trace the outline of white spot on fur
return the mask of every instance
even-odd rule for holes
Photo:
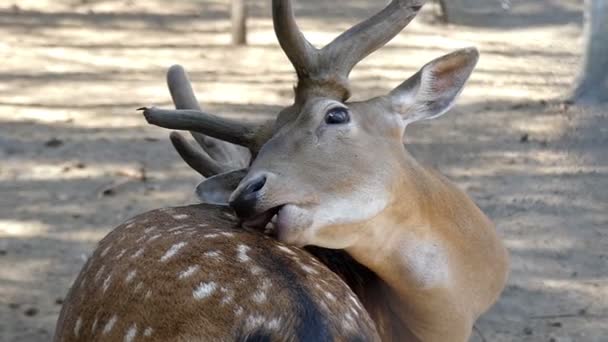
[[[251,260],[247,253],[251,248],[248,246],[243,244],[239,244],[237,248],[237,258],[242,262],[246,262],[250,260]]]
[[[362,310],[361,304],[360,304],[358,299],[357,299],[351,294],[349,294],[349,298],[353,304],[355,304],[356,307],[360,310]]]
[[[94,278],[95,281],[98,281],[103,273],[103,272],[105,269],[105,265],[102,265],[97,272]]]
[[[306,272],[310,274],[314,274],[314,275],[318,274],[318,271],[315,269],[307,265],[303,264],[301,264],[301,268]]]
[[[235,236],[234,233],[227,232],[224,232],[220,233],[220,234],[226,237],[233,237]]]
[[[98,322],[98,318],[99,317],[95,316],[91,329],[91,333],[94,333],[97,327]]]
[[[282,251],[286,253],[291,255],[296,256],[296,253],[291,250],[290,248],[280,245],[278,245],[278,248]]]
[[[132,342],[137,334],[137,325],[134,323],[127,331],[127,332],[124,337],[124,342]]]
[[[131,270],[127,275],[125,279],[125,280],[127,284],[131,282],[136,275],[137,271],[138,270]]]
[[[242,315],[244,311],[242,307],[240,306],[236,306],[235,310],[234,311],[235,315],[238,316]]]
[[[115,315],[110,318],[110,319],[106,324],[103,329],[102,334],[104,334],[104,335],[110,332],[115,324],[118,318],[116,315]]]
[[[221,258],[221,254],[222,255],[220,251],[214,250],[216,251],[209,251],[204,253],[204,256],[214,258]]]
[[[138,249],[135,253],[130,256],[130,258],[134,259],[139,257],[143,254],[144,250],[143,246],[142,248]]]
[[[151,336],[153,332],[153,328],[152,327],[148,327],[144,330],[143,335],[145,337],[149,337]]]
[[[251,316],[247,317],[245,324],[247,330],[252,330],[256,328],[261,327],[266,320],[266,318],[260,315],[253,315],[255,316]]]
[[[222,287],[221,286],[220,291],[226,295],[221,299],[221,304],[226,304],[232,301],[233,299],[233,291],[224,287]]]
[[[134,289],[134,293],[136,293],[140,291],[143,287],[143,282],[139,282]]]
[[[101,257],[105,257],[105,256],[111,248],[112,246],[110,245],[108,246],[102,250],[102,252],[100,254]]]
[[[168,232],[172,232],[183,229],[184,228],[188,226],[189,225],[179,225],[177,226],[167,230]]]
[[[227,212],[223,212],[223,214],[227,217],[231,219],[235,219],[235,216],[232,214]]]
[[[276,331],[280,329],[281,323],[280,319],[276,318],[273,319],[267,322],[266,327],[271,330],[275,330]]]
[[[326,298],[333,302],[337,301],[336,300],[336,297],[331,293],[330,292],[326,292],[325,294]]]
[[[79,335],[82,324],[82,318],[79,316],[75,324],[74,329],[74,334],[77,338]]]
[[[214,282],[203,282],[198,285],[198,286],[193,292],[193,297],[198,300],[203,299],[208,297],[216,290],[217,286],[218,285]]]
[[[150,242],[155,240],[161,237],[163,235],[161,234],[157,234],[153,236],[148,239],[147,242]]]
[[[135,225],[134,223],[130,223],[126,225],[125,228],[125,229],[129,229],[133,227]]]
[[[259,304],[265,302],[267,299],[267,291],[271,288],[272,284],[272,282],[268,279],[266,278],[262,280],[262,284],[261,285],[253,295],[252,297],[253,301]]]
[[[179,214],[177,215],[173,215],[173,218],[177,220],[183,220],[188,218],[190,216],[186,214]]]
[[[109,287],[111,283],[112,274],[111,276],[111,274],[107,276],[103,283],[103,287],[102,289],[104,294],[106,292]]]
[[[157,226],[151,226],[151,227],[144,229],[144,233],[147,234],[152,231],[156,230],[157,228]]]
[[[148,237],[146,235],[142,235],[141,237],[136,240],[135,241],[136,244],[139,244],[140,243]]]
[[[353,331],[355,328],[354,321],[352,316],[350,313],[346,313],[345,316],[345,320],[343,320],[343,327],[347,330]]]
[[[182,242],[175,244],[168,250],[166,252],[160,259],[161,262],[165,262],[171,258],[178,253],[178,251],[188,244],[186,243],[188,242]]]
[[[184,279],[189,277],[199,270],[200,268],[200,266],[198,265],[194,265],[187,268],[187,269],[181,272],[180,273],[178,277],[180,279]]]
[[[252,297],[253,301],[259,304],[260,304],[266,301],[267,299],[266,293],[263,291],[259,290],[255,292]]]
[[[263,272],[263,269],[260,267],[256,265],[254,265],[249,269],[252,275],[258,275]]]
[[[204,237],[207,238],[214,238],[219,236],[219,234],[211,233],[213,234],[205,234]]]
[[[122,249],[115,257],[116,260],[120,259],[125,254],[126,250],[127,249]]]

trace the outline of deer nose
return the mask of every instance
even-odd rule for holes
[[[242,219],[250,218],[256,214],[255,208],[261,194],[261,191],[265,186],[267,179],[266,175],[261,175],[250,180],[237,192],[232,195],[229,204],[235,211],[238,217]]]

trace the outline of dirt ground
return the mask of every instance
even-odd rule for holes
[[[180,63],[190,71],[197,92],[206,110],[251,121],[272,115],[291,100],[294,73],[276,43],[269,16],[269,0],[251,0],[249,47],[230,48],[226,0],[160,1],[25,0],[0,2],[0,237],[0,341],[49,341],[64,295],[96,242],[114,226],[135,214],[154,208],[195,202],[191,191],[200,178],[181,161],[168,142],[166,130],[148,126],[134,108],[150,104],[169,106],[170,101],[163,74],[171,64]],[[472,26],[443,26],[432,22],[429,7],[394,41],[359,65],[352,75],[355,97],[362,98],[387,92],[432,58],[457,48],[472,45],[479,47],[483,57],[457,107],[441,119],[408,128],[407,143],[417,158],[432,164],[469,192],[496,224],[513,256],[510,281],[499,302],[477,322],[473,341],[606,341],[608,332],[608,108],[566,108],[557,101],[568,89],[579,61],[582,0],[510,0],[508,11],[489,13],[494,18]],[[380,8],[387,1],[307,1],[298,1],[297,12],[301,25],[313,43],[326,43],[340,31]]]

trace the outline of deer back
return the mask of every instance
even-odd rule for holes
[[[374,324],[356,296],[340,278],[305,250],[283,244],[260,233],[239,228],[233,215],[223,207],[207,205],[189,206],[155,210],[136,217],[117,227],[102,240],[79,274],[67,296],[56,328],[55,341],[123,341],[262,340],[327,341],[379,340]]]

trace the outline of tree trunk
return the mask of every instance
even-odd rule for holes
[[[246,36],[246,22],[247,14],[245,0],[232,0],[231,5],[231,20],[232,40],[232,44],[237,45],[245,45],[247,41]]]
[[[608,1],[604,0],[585,0],[586,9],[585,12],[584,35],[585,42],[584,55],[579,74],[569,97],[569,102],[576,103],[587,103],[591,104],[595,103],[608,102]]]

